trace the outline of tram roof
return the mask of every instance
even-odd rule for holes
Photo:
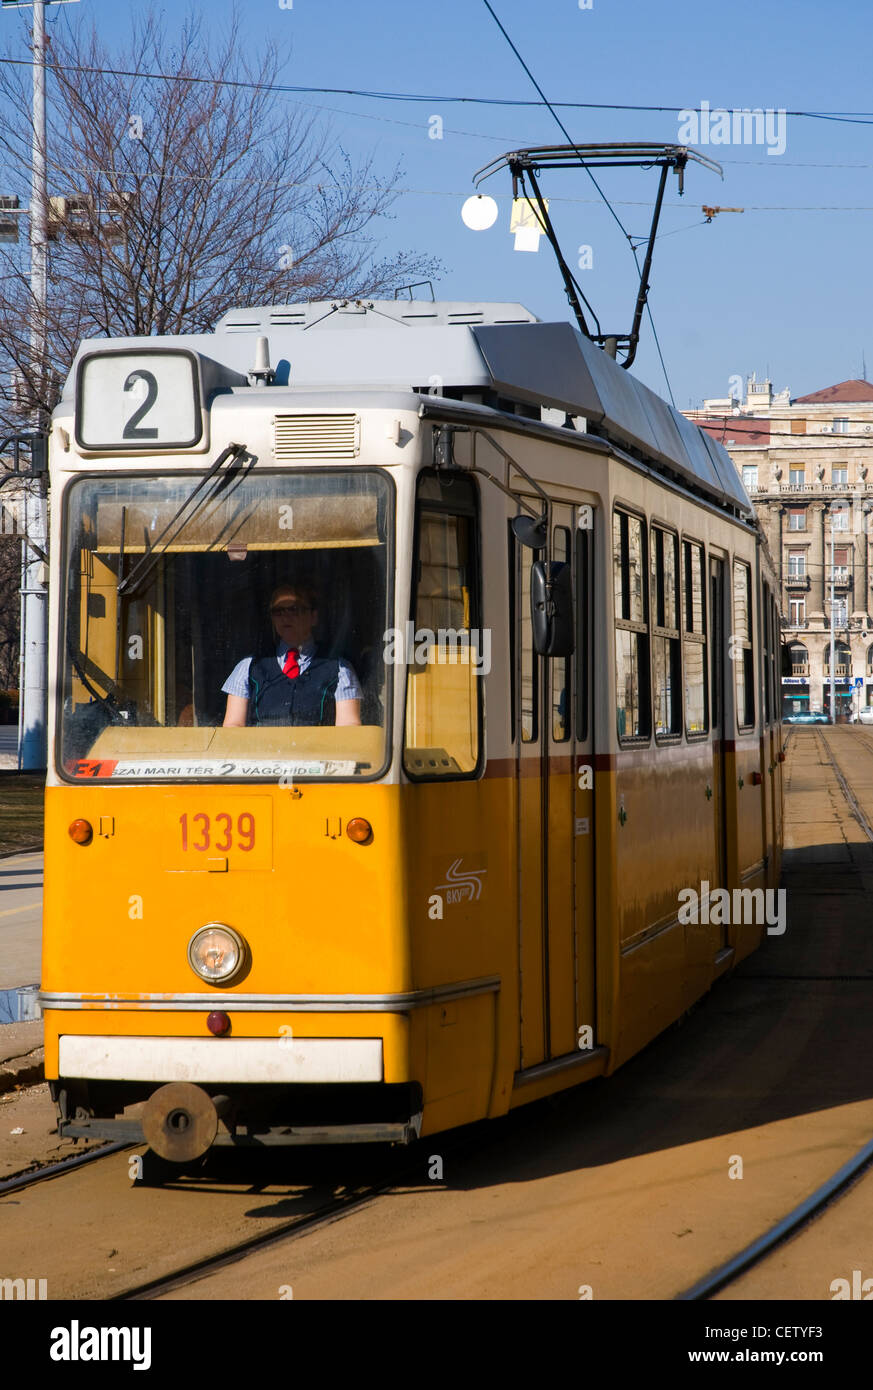
[[[276,386],[302,390],[365,388],[383,390],[489,391],[509,400],[581,416],[618,447],[635,449],[724,505],[751,513],[753,508],[731,458],[723,446],[626,371],[569,323],[543,323],[518,303],[391,301],[324,301],[228,311],[211,334],[85,340],[76,355],[134,347],[184,347],[201,355],[211,365],[210,378],[217,384],[242,385],[254,364],[253,336],[267,336]],[[64,392],[72,395],[76,362]]]

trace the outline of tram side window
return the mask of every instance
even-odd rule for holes
[[[704,551],[702,545],[683,540],[684,595],[683,616],[683,648],[685,687],[685,716],[686,734],[689,738],[706,734],[709,726],[708,713]]]
[[[590,682],[590,646],[592,639],[590,616],[592,611],[591,594],[591,530],[578,529],[576,533],[576,590],[577,600],[576,619],[577,623],[576,642],[576,732],[578,740],[585,741],[588,737],[589,686]]]
[[[779,719],[780,703],[780,681],[781,669],[779,660],[780,624],[780,613],[776,597],[771,597],[771,644],[772,722],[776,723]]]
[[[749,565],[735,560],[733,568],[733,629],[729,645],[729,656],[734,662],[736,691],[738,728],[748,728],[755,725],[754,675],[752,635],[751,571]]]
[[[675,535],[653,526],[651,553],[651,586],[653,666],[653,711],[656,738],[680,734],[682,728],[680,661],[678,539]]]
[[[490,663],[490,648],[485,648],[479,613],[476,492],[469,480],[453,479],[450,490],[438,476],[423,472],[419,484],[412,614],[417,640],[415,658],[408,668],[404,753],[404,771],[414,779],[474,777],[479,763],[482,677]]]
[[[769,588],[765,586],[762,608],[763,614],[763,688],[764,692],[765,724],[769,725],[771,721],[771,710],[772,706],[771,687],[772,612]]]
[[[520,590],[520,692],[521,738],[522,743],[536,742],[539,737],[539,658],[534,645],[531,612],[531,562],[523,547],[517,543],[516,551],[520,558],[521,579]]]
[[[613,522],[615,621],[616,697],[618,737],[621,741],[648,738],[651,732],[647,582],[646,525],[640,518],[615,510]]]
[[[572,687],[572,657],[554,658],[550,663],[551,669],[552,711],[552,737],[555,742],[569,741],[571,729]],[[553,560],[557,565],[570,564],[570,532],[567,527],[559,526],[554,528],[553,537]]]

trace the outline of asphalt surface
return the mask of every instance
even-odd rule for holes
[[[40,982],[43,867],[43,854],[30,852],[0,859],[0,991]]]

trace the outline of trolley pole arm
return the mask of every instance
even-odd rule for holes
[[[563,255],[550,218],[532,169],[528,167],[527,172],[536,201],[539,216],[546,235],[553,249],[564,284],[566,294],[581,331],[587,339],[592,337],[580,305],[576,283]],[[597,317],[589,305],[599,335],[601,330]]]
[[[659,184],[647,246],[646,255],[640,276],[633,322],[629,339],[627,354],[621,365],[626,369],[632,365],[637,349],[643,312],[647,301],[649,286],[649,276],[653,259],[654,247],[668,174],[669,166],[666,162],[661,165],[661,172]],[[684,166],[678,165],[678,171],[681,177]]]

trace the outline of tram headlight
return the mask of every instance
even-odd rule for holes
[[[211,923],[195,932],[188,945],[188,961],[195,973],[205,981],[216,984],[228,984],[241,972],[246,960],[247,947],[243,938],[230,927],[219,923]]]

